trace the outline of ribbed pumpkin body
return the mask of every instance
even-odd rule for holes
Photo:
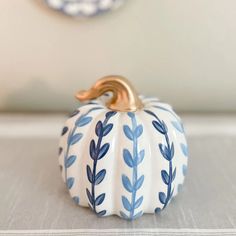
[[[187,165],[187,146],[182,124],[179,117],[177,116],[169,105],[159,102],[158,99],[141,97],[144,108],[135,112],[117,112],[107,109],[100,100],[96,100],[79,108],[66,122],[60,142],[59,161],[62,171],[62,176],[71,195],[75,202],[82,206],[90,207],[94,212],[100,216],[104,216],[114,214],[126,219],[136,219],[144,213],[150,213],[159,212],[167,206],[173,196],[177,194],[179,188],[183,183]]]

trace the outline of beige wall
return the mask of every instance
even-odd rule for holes
[[[73,95],[77,89],[89,87],[97,78],[109,74],[122,74],[129,78],[142,93],[157,96],[167,101],[179,110],[190,111],[236,111],[236,0],[128,0],[124,7],[113,13],[89,20],[78,21],[68,18],[49,10],[38,0],[0,0],[0,30],[1,34],[0,41],[0,110],[49,110],[54,111],[71,110],[76,105]]]

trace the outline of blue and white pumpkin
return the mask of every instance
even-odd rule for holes
[[[183,126],[180,119],[168,104],[160,102],[157,98],[149,98],[140,95],[138,98],[143,107],[132,111],[127,110],[123,111],[112,109],[103,100],[109,100],[109,97],[95,99],[76,110],[66,122],[62,132],[59,151],[59,160],[63,178],[72,198],[81,206],[89,207],[99,216],[105,216],[114,214],[128,220],[136,219],[146,213],[157,213],[164,209],[178,192],[179,187],[183,184],[186,172],[188,152]],[[120,77],[106,77],[98,82],[88,93],[96,94],[90,99],[109,91],[115,92],[117,85],[123,92],[128,86],[120,86],[123,82],[127,85],[127,81]],[[125,99],[123,95],[122,100],[117,102],[123,103]],[[100,86],[108,88],[101,90]],[[117,83],[112,83],[115,79]],[[96,93],[96,89],[101,92]]]

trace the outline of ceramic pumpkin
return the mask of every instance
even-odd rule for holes
[[[99,79],[90,90],[79,92],[76,96],[79,100],[88,102],[73,113],[66,122],[62,132],[59,151],[59,162],[61,167],[62,175],[71,196],[78,205],[89,207],[99,216],[105,216],[115,214],[125,219],[130,220],[136,219],[146,213],[157,213],[164,209],[178,192],[180,187],[183,183],[187,165],[187,146],[183,127],[180,119],[169,105],[161,102],[156,98],[138,96],[135,90],[125,78],[118,76],[110,76]],[[108,92],[112,92],[112,97],[108,95],[102,96]]]

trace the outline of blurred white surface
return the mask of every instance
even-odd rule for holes
[[[236,0],[183,0],[179,1],[165,0],[142,0],[128,1],[117,11],[93,19],[78,21],[54,12],[43,5],[41,0],[32,1],[28,0],[1,0],[0,5],[1,9],[0,20],[1,39],[0,50],[0,81],[1,89],[0,110],[5,111],[17,110],[38,111],[57,111],[72,110],[76,105],[72,95],[79,89],[88,87],[99,77],[110,74],[121,74],[130,79],[138,89],[144,94],[157,96],[173,105],[177,110],[188,111],[236,111],[236,62],[235,58],[236,52]]]

